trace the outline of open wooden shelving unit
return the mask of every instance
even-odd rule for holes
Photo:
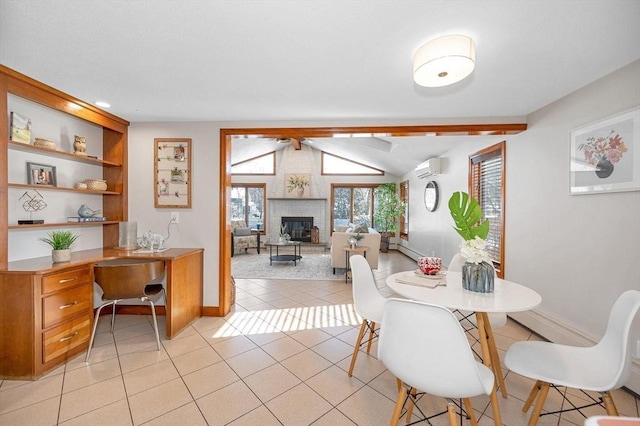
[[[128,213],[127,166],[128,128],[129,122],[106,112],[94,106],[35,80],[0,64],[0,171],[4,175],[0,177],[0,270],[7,268],[9,248],[9,231],[16,232],[22,229],[88,226],[101,226],[103,230],[103,247],[113,247],[118,245],[119,222],[127,220]],[[11,95],[37,103],[53,110],[65,113],[102,128],[103,150],[101,159],[79,156],[71,153],[15,142],[9,140],[9,121],[8,98]],[[102,211],[108,221],[79,223],[71,222],[30,225],[8,224],[9,188],[37,189],[39,191],[65,191],[102,196]],[[83,190],[65,187],[45,187],[13,182],[9,182],[8,169],[8,150],[14,150],[60,158],[70,161],[95,165],[102,167],[102,178],[107,181],[108,187],[106,191]]]

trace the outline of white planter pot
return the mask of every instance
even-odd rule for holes
[[[71,259],[71,251],[70,249],[67,249],[63,250],[52,250],[52,259],[54,263],[69,262]]]

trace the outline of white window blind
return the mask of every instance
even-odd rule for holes
[[[477,199],[482,209],[484,217],[489,220],[490,228],[487,238],[487,250],[500,276],[503,276],[504,264],[504,198],[504,142],[477,153],[470,157],[471,166],[470,171],[470,194]]]

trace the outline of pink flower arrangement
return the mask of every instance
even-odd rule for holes
[[[592,136],[587,138],[587,142],[579,145],[578,149],[585,152],[584,153],[585,160],[591,165],[596,165],[601,161],[608,161],[612,164],[618,163],[622,157],[628,150],[619,134],[617,134],[612,129],[608,136],[604,137],[598,137]]]

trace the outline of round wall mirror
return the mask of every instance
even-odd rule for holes
[[[424,200],[425,206],[428,211],[433,212],[437,209],[439,198],[439,192],[438,187],[435,181],[429,181],[425,188],[424,196]]]

